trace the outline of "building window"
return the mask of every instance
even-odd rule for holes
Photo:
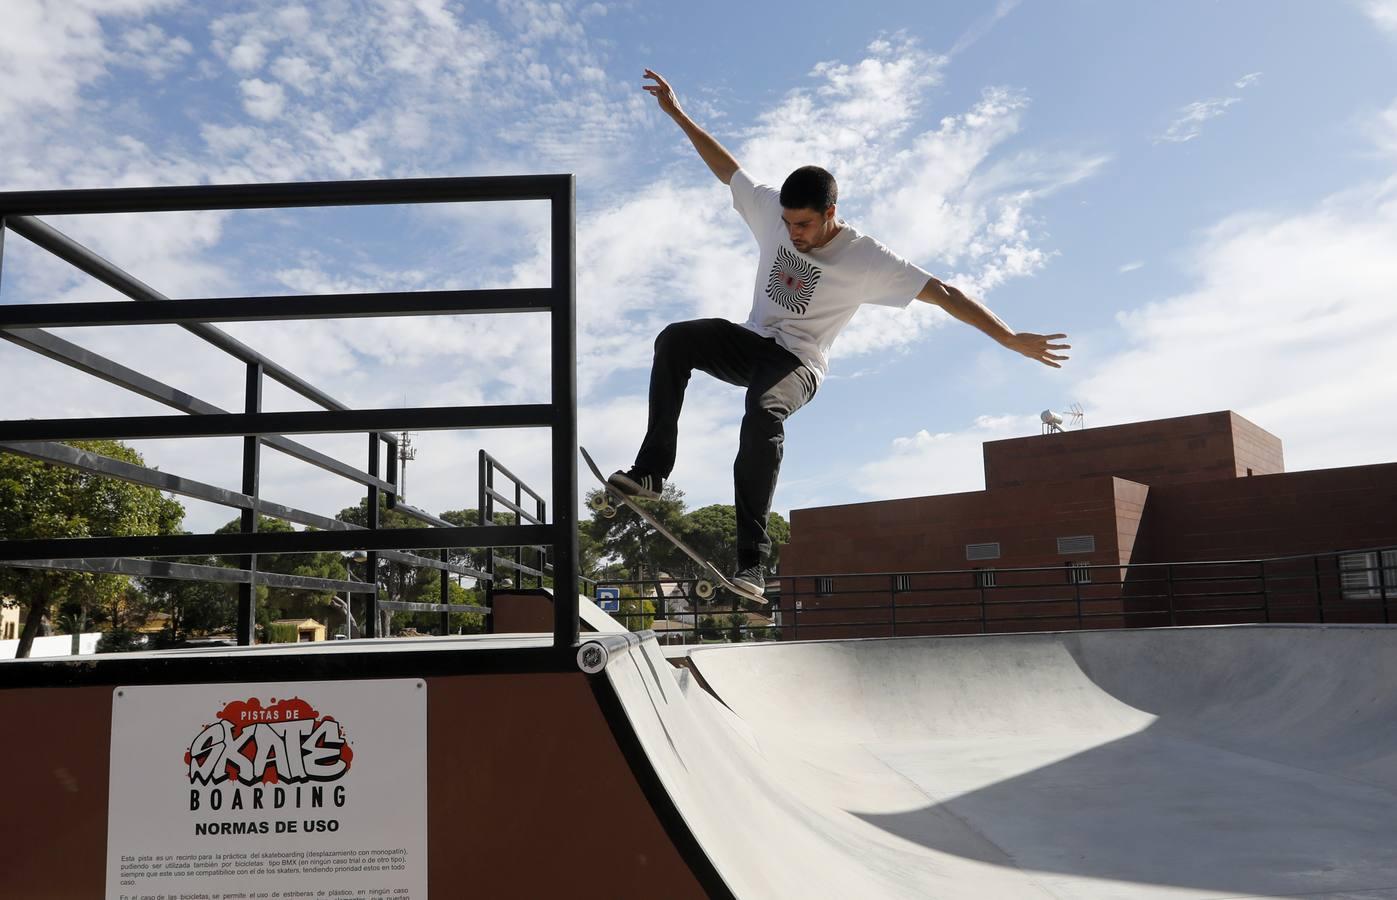
[[[1061,537],[1057,538],[1057,551],[1059,555],[1065,555],[1089,553],[1094,553],[1096,549],[1094,535],[1082,535],[1080,536]]]
[[[1381,573],[1379,569],[1379,551],[1345,554],[1339,557],[1340,578],[1343,598],[1347,600],[1374,600],[1383,598],[1379,588],[1384,588],[1387,599],[1397,598],[1397,549],[1381,551]]]
[[[996,586],[995,577],[995,570],[991,569],[975,569],[976,583],[977,588],[992,588]]]
[[[1068,584],[1088,584],[1092,582],[1090,565],[1088,562],[1080,561],[1071,561],[1066,564],[1067,568]]]
[[[899,574],[894,576],[894,581],[893,590],[896,592],[906,592],[911,590],[911,576],[908,574]]]
[[[997,559],[1002,555],[999,542],[990,542],[988,543],[966,544],[966,559],[969,561]]]
[[[833,593],[832,577],[828,576],[816,577],[816,594],[822,596],[827,596]]]

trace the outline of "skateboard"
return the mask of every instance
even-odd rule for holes
[[[607,499],[613,497],[635,512],[650,526],[709,573],[711,580],[699,580],[695,586],[695,593],[700,599],[707,600],[712,598],[715,592],[715,584],[729,591],[748,603],[753,605],[766,606],[768,602],[766,597],[751,592],[733,583],[715,566],[696,552],[671,532],[633,499],[609,483],[585,448],[579,447],[581,454],[592,472],[603,486],[604,492],[588,504],[594,511],[607,518],[615,517],[616,507]]]

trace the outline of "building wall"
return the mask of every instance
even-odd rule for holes
[[[1230,621],[1385,621],[1397,611],[1372,602],[1350,602],[1335,557],[1319,565],[1308,555],[1397,546],[1397,463],[1286,474],[1280,439],[1231,411],[984,444],[987,490],[792,511],[792,542],[781,551],[782,629],[806,638],[890,634],[899,634],[1137,624],[1168,624],[1187,610],[1190,624]],[[1167,583],[1164,568],[1135,568],[1124,586],[1111,570],[1093,571],[1091,587],[1046,572],[1012,573],[1007,569],[1062,565],[1070,559],[1111,567],[1145,563],[1264,559],[1306,555],[1293,573],[1283,564],[1242,564],[1234,570],[1207,569],[1200,580],[1180,570],[1180,584]],[[1092,535],[1095,552],[1067,557],[1058,553],[1057,537]],[[983,562],[967,561],[965,544],[999,542],[1001,557]],[[988,593],[973,570],[981,567],[999,570]],[[869,573],[831,584],[814,576]],[[895,573],[940,572],[901,579]]]
[[[1224,483],[1177,485],[1152,489],[1145,522],[1148,538],[1137,550],[1137,561],[1178,561],[1249,558],[1314,553],[1397,545],[1397,463],[1240,478]]]
[[[1048,565],[1060,562],[1056,538],[1091,534],[1097,539],[1092,561],[1109,564],[1119,561],[1117,526],[1117,479],[1105,475],[1073,482],[1024,485],[994,491],[962,493],[791,511],[792,542],[782,547],[782,572],[884,572]],[[1002,558],[983,562],[967,561],[966,544],[999,542]]]
[[[986,490],[1050,481],[1068,481],[1091,476],[1111,475],[1153,486],[1231,479],[1251,468],[1254,474],[1271,474],[1283,471],[1281,440],[1232,412],[1224,411],[1176,418],[988,442],[983,445]]]
[[[1283,449],[1280,439],[1235,413],[1229,413],[1232,423],[1232,435],[1234,450],[1236,477],[1277,474],[1285,472]]]
[[[1097,585],[1076,588],[1067,577],[1068,561],[1115,567],[1122,559],[1122,538],[1132,546],[1146,488],[1105,475],[1077,481],[1026,485],[995,490],[792,511],[792,542],[781,549],[781,574],[797,576],[842,573],[889,573],[838,581],[835,594],[822,593],[822,583],[812,576],[781,580],[781,618],[784,637],[831,638],[893,632],[891,605],[896,592],[898,634],[942,634],[979,629],[982,590],[975,570],[993,570],[992,612],[1000,630],[1049,630],[1079,623],[1077,598],[1084,594],[1093,623],[1101,627],[1124,624],[1113,614],[1120,610],[1118,586],[1105,590],[1110,572],[1096,573]],[[1057,538],[1089,535],[1095,540],[1093,553],[1059,554]],[[999,543],[1000,557],[988,560],[967,560],[966,544]],[[915,576],[899,590],[895,574],[929,571],[945,574]],[[1016,574],[1009,569],[1041,566],[1049,570]]]

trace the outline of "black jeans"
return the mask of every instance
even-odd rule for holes
[[[648,428],[634,464],[641,470],[669,478],[676,459],[678,422],[685,392],[692,370],[697,369],[728,383],[748,388],[737,456],[734,465],[735,504],[739,555],[768,554],[771,546],[767,523],[783,453],[784,421],[813,397],[818,386],[814,373],[796,357],[776,342],[724,319],[702,319],[671,324],[657,336],[649,390]]]

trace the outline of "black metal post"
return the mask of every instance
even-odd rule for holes
[[[1316,555],[1313,559],[1314,578],[1317,609],[1317,616],[1320,623],[1324,623],[1324,611],[1320,567],[1320,557]]]
[[[440,591],[439,602],[444,605],[449,602],[449,572],[443,568],[440,573]],[[444,609],[440,615],[441,632],[443,636],[450,634],[450,613]],[[441,562],[449,562],[449,549],[443,548],[440,552]]]
[[[398,443],[396,437],[392,435],[379,435],[386,444],[388,449],[387,474],[385,480],[393,486],[386,496],[386,503],[387,509],[395,509],[400,491],[399,474],[399,462]]]
[[[363,630],[366,637],[373,638],[378,637],[378,580],[377,573],[378,553],[374,550],[369,550],[366,557],[365,579],[368,583],[365,622]],[[367,489],[366,505],[367,525],[370,530],[377,530],[379,526],[379,488],[370,485]],[[376,478],[380,475],[380,441],[378,433],[369,433],[368,472]]]
[[[1390,616],[1385,569],[1384,551],[1380,549],[1375,552],[1377,565],[1379,593],[1383,611],[1384,623],[1390,625]]]
[[[891,636],[895,637],[897,633],[897,581],[899,576],[892,574],[890,589],[890,626]]]
[[[1264,620],[1267,624],[1271,621],[1269,597],[1266,575],[1266,560],[1259,560],[1259,567],[1261,590],[1263,601],[1263,606]]]
[[[481,527],[492,525],[492,499],[488,493],[492,490],[493,476],[490,460],[485,450],[478,450],[478,523]],[[495,633],[493,610],[495,587],[494,547],[486,547],[483,569],[490,577],[486,581],[485,606],[492,610],[487,619],[485,632],[491,634]]]
[[[514,502],[516,507],[522,508],[522,500],[523,492],[520,484],[516,478],[514,482]],[[513,549],[516,566],[523,566],[523,546],[517,546]],[[514,518],[515,524],[520,525],[525,524],[521,513],[515,512]],[[514,574],[519,581],[519,586],[523,588],[523,574],[517,567]]]
[[[256,435],[245,435],[243,441],[242,493],[253,499],[250,507],[242,510],[240,516],[240,530],[247,535],[257,531],[259,513],[257,500],[259,492],[261,438]],[[236,633],[238,645],[249,646],[254,644],[257,555],[241,556],[241,566],[252,574],[247,583],[239,585]],[[250,414],[261,412],[263,370],[260,363],[252,362],[246,366],[245,399],[245,411]]]
[[[575,181],[569,176],[563,189],[554,193],[551,205],[551,287],[554,293],[553,311],[550,317],[551,345],[551,401],[555,416],[552,429],[552,489],[554,508],[553,541],[554,575],[554,648],[570,652],[579,639],[578,558],[576,375],[576,326]]]
[[[1166,566],[1166,584],[1169,620],[1169,625],[1174,627],[1177,623],[1176,616],[1175,598],[1173,580],[1173,565]]]
[[[546,546],[540,546],[535,549],[538,555],[539,587],[544,587],[545,578],[543,573],[547,571],[549,565]],[[538,518],[540,524],[547,524],[547,503],[539,497],[536,501],[536,510]]]

